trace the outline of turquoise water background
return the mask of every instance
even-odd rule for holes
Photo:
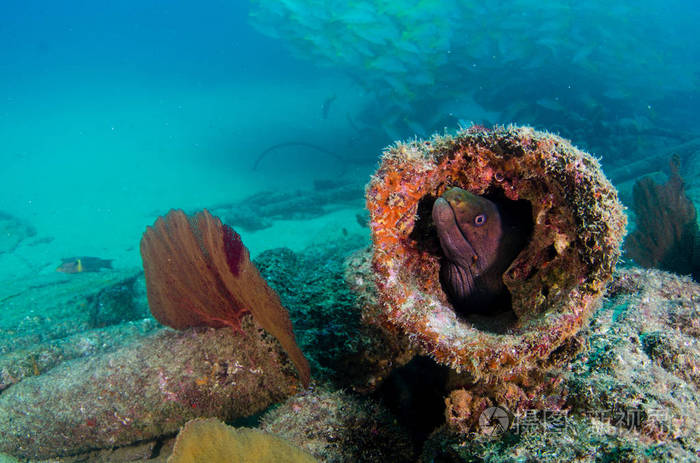
[[[340,86],[347,86],[347,80],[332,70],[318,71],[313,65],[291,58],[279,41],[267,38],[248,27],[247,6],[244,2],[208,2],[206,6],[193,2],[3,2],[3,18],[0,22],[0,161],[0,209],[32,224],[40,235],[54,238],[49,244],[16,249],[17,256],[0,254],[0,275],[7,277],[53,271],[62,256],[93,255],[115,259],[115,266],[139,265],[138,242],[145,226],[172,207],[195,209],[236,200],[263,189],[284,190],[309,186],[312,179],[336,175],[333,164],[316,153],[291,152],[264,161],[256,171],[251,170],[255,157],[271,144],[298,139],[330,144],[341,130],[341,113],[322,120],[321,103]],[[279,240],[279,233],[267,231],[246,241],[253,252],[269,247],[297,244],[293,235]],[[338,98],[351,109],[358,98]],[[267,234],[278,235],[278,240],[269,241]]]
[[[114,259],[116,266],[139,266],[138,242],[144,227],[171,207],[192,210],[242,198],[258,191],[309,188],[314,180],[368,179],[384,146],[395,140],[471,123],[523,123],[558,132],[602,158],[605,167],[629,161],[619,158],[632,138],[615,139],[621,127],[637,131],[636,142],[650,154],[659,147],[645,137],[660,125],[665,131],[697,132],[700,47],[696,28],[700,14],[693,2],[597,2],[571,6],[574,17],[563,2],[403,2],[369,2],[321,3],[287,0],[280,2],[215,1],[204,4],[188,1],[58,2],[4,1],[0,32],[0,209],[31,224],[46,242],[0,255],[0,278],[52,272],[62,256],[91,255]],[[270,229],[242,235],[254,254],[269,247],[288,246],[298,249],[345,226],[359,232],[354,209],[317,220],[281,223]],[[344,163],[309,149],[289,148],[268,155],[256,170],[251,169],[258,155],[273,144],[300,141],[321,146],[354,162]],[[395,53],[357,61],[357,53],[375,53],[395,47],[423,58],[435,52],[436,59],[395,62]],[[406,28],[395,37],[381,36],[392,32],[366,26],[376,20],[375,15]],[[401,93],[386,87],[400,87],[420,75],[420,84]]]

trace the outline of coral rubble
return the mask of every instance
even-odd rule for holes
[[[394,145],[385,152],[380,166],[368,185],[366,195],[373,241],[372,272],[350,276],[362,291],[377,292],[378,308],[366,310],[376,322],[408,339],[419,350],[473,379],[488,382],[524,379],[530,371],[535,370],[578,332],[595,308],[617,261],[626,222],[616,191],[602,173],[596,159],[574,147],[562,138],[525,127],[511,127],[489,130],[476,127],[459,132],[456,136],[441,136]],[[451,187],[458,187],[529,213],[532,230],[528,243],[503,274],[503,281],[512,299],[510,317],[478,318],[463,316],[454,310],[441,287],[439,272],[442,255],[429,213],[435,200]]]
[[[195,326],[230,327],[240,330],[240,318],[250,312],[262,326],[279,341],[296,366],[302,383],[307,386],[311,377],[308,363],[295,341],[292,325],[286,310],[281,304],[278,296],[267,284],[250,260],[248,251],[235,231],[205,210],[189,217],[182,210],[172,210],[164,217],[159,218],[143,235],[141,246],[149,304],[154,317],[163,324],[179,329]]]

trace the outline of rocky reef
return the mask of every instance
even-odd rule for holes
[[[376,462],[390,461],[400,463],[415,461],[414,446],[406,429],[396,423],[394,416],[383,406],[373,400],[359,397],[339,391],[335,391],[319,388],[291,398],[279,407],[268,412],[261,418],[261,428],[266,431],[277,434],[311,453],[320,461],[331,463]]]
[[[4,391],[0,397],[0,450],[22,458],[70,457],[102,449],[150,441],[154,448],[159,438],[176,432],[188,419],[204,416],[229,420],[249,416],[299,390],[298,380],[307,385],[310,367],[295,342],[290,319],[276,294],[260,276],[238,234],[205,211],[189,217],[180,211],[173,211],[144,232],[141,249],[144,263],[146,291],[151,312],[160,322],[183,331],[155,330],[154,323],[145,323],[154,333],[113,327],[133,317],[146,316],[141,274],[112,272],[54,277],[46,285],[33,285],[2,297],[6,308],[17,309],[1,326],[13,335],[0,362],[0,378]],[[22,349],[23,334],[14,333],[36,308],[42,309],[36,319],[47,327],[46,333],[39,330],[32,334],[48,337],[46,342],[35,344],[40,338],[27,339],[28,348]],[[90,352],[66,346],[72,341],[81,346],[96,337],[105,339],[102,346]],[[35,296],[44,292],[51,303],[33,304]],[[108,339],[120,339],[114,332],[123,333],[122,344],[108,345]],[[74,290],[83,290],[76,305]],[[92,283],[83,288],[75,283],[82,281]],[[91,327],[96,333],[82,331]]]
[[[397,336],[380,337],[382,329],[361,322],[366,299],[355,296],[344,278],[363,266],[370,269],[371,252],[351,252],[366,243],[366,237],[350,236],[341,241],[327,242],[297,253],[286,249],[267,250],[254,263],[289,310],[301,348],[310,361],[316,386],[285,400],[282,394],[270,400],[282,403],[255,420],[234,421],[235,426],[256,426],[283,437],[323,461],[423,461],[450,462],[559,461],[573,459],[595,462],[598,455],[613,461],[694,461],[698,447],[697,374],[699,286],[690,279],[663,272],[632,268],[616,271],[600,306],[582,329],[544,365],[546,372],[525,384],[506,383],[490,389],[483,383],[467,383],[444,366],[434,367],[427,357],[415,365],[413,378],[396,375],[416,352]],[[13,339],[30,341],[26,332],[46,330],[45,350],[15,351],[2,355],[8,367],[13,363],[24,367],[24,375],[0,394],[2,407],[17,407],[8,398],[24,396],[41,384],[40,394],[31,396],[38,414],[45,405],[59,417],[80,417],[111,405],[114,412],[134,403],[131,383],[146,384],[160,380],[159,371],[138,366],[179,346],[163,367],[178,399],[203,399],[202,405],[223,404],[218,417],[232,421],[231,407],[242,406],[246,398],[231,399],[230,381],[261,380],[259,375],[226,367],[238,338],[227,329],[160,330],[152,318],[89,329],[89,315],[79,311],[86,299],[75,294],[113,293],[135,274],[116,271],[67,277],[53,274],[54,288],[42,276],[26,282],[49,308],[57,303],[66,311],[52,332],[50,321],[28,317],[32,291],[11,299],[15,328],[2,331],[9,350]],[[75,462],[167,461],[178,425],[159,430],[155,438],[122,445],[99,444],[94,435],[80,445],[91,450],[73,456],[51,457],[50,461]],[[157,414],[167,423],[194,416],[218,415],[212,408],[182,407],[153,394],[155,408],[139,418]],[[485,407],[502,406],[511,411],[511,428],[500,437],[483,433],[477,422]],[[86,397],[110,393],[108,400],[86,402],[74,393],[64,407],[51,403],[52,391],[63,382],[81,390],[95,388]],[[138,277],[131,304],[144,311],[143,278]],[[271,364],[272,372],[286,371],[290,389],[298,383],[291,363],[283,370]],[[272,336],[264,336],[283,361],[287,357]],[[266,368],[266,355],[250,354],[258,367]],[[82,386],[78,374],[87,364],[101,367],[84,375]],[[509,407],[511,397],[524,397],[520,409]],[[64,347],[65,357],[50,357],[51,348]],[[105,433],[121,432],[122,424],[103,428]],[[426,435],[418,438],[413,428],[424,424]],[[66,326],[76,327],[66,338],[60,338]],[[39,428],[35,430],[34,439],[47,439]],[[66,299],[50,299],[65,290]],[[245,330],[252,318],[246,315],[242,325]],[[4,450],[16,455],[17,449],[7,445]],[[41,369],[35,375],[32,355]],[[114,365],[126,363],[127,368],[113,370]],[[426,419],[427,407],[436,421]],[[267,387],[257,382],[256,393]]]
[[[550,396],[549,405],[527,408],[511,415],[505,428],[494,436],[481,432],[466,434],[459,430],[459,420],[470,418],[448,405],[448,420],[452,422],[433,434],[424,447],[422,460],[452,462],[481,461],[495,463],[523,461],[553,462],[568,461],[594,462],[598,461],[695,462],[700,454],[699,366],[700,362],[700,319],[697,306],[700,288],[692,279],[656,270],[629,268],[617,272],[609,287],[603,304],[587,327],[578,334],[585,347],[570,363],[553,373],[561,382],[556,395]]]
[[[259,412],[271,403],[279,401],[296,390],[297,380],[292,367],[276,341],[247,315],[242,321],[243,336],[234,334],[231,329],[188,331],[161,330],[138,342],[105,355],[66,362],[41,375],[27,378],[7,389],[0,397],[0,450],[20,457],[37,459],[80,454],[94,449],[121,446],[173,433],[187,420],[202,416],[214,416],[230,420]]]
[[[345,273],[349,263],[359,259],[366,264],[368,260],[366,253],[356,253],[358,248],[364,248],[370,240],[366,236],[350,235],[343,238],[308,248],[299,254],[285,248],[271,249],[260,254],[254,262],[267,282],[279,295],[284,306],[288,309],[294,325],[300,347],[309,359],[314,379],[320,383],[332,383],[338,387],[364,392],[372,391],[387,377],[399,359],[398,364],[405,363],[414,355],[404,340],[388,336],[376,326],[363,322],[357,293],[347,281]]]
[[[388,149],[366,192],[372,237],[349,234],[299,252],[272,248],[251,262],[237,236],[212,216],[176,214],[157,223],[144,250],[149,287],[138,270],[43,276],[3,286],[0,295],[5,313],[0,322],[0,450],[22,459],[69,462],[166,461],[173,451],[176,432],[190,419],[210,417],[277,435],[323,462],[420,462],[696,461],[700,451],[700,409],[698,285],[688,277],[630,267],[614,270],[625,223],[615,192],[592,158],[561,138],[527,128],[510,127],[491,130],[474,128],[449,136],[398,144]],[[452,306],[441,271],[448,257],[433,220],[434,204],[456,187],[494,203],[505,218],[515,218],[526,239],[501,272],[508,297],[506,310],[473,312]],[[211,427],[198,429],[185,455],[223,448],[213,436],[235,433],[216,420]],[[146,292],[157,319],[180,330],[159,327],[147,310]],[[254,292],[238,276],[249,274],[257,280]],[[310,369],[292,358],[297,348],[309,361]],[[299,380],[311,371],[310,387],[299,389]],[[189,278],[187,268],[197,268],[197,278]],[[275,307],[250,307],[261,300]],[[244,450],[251,459],[259,455],[256,450]],[[169,259],[170,248],[182,251]]]

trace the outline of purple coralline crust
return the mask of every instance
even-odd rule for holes
[[[39,376],[27,378],[5,390],[0,397],[0,451],[21,458],[42,459],[79,454],[95,449],[120,446],[176,432],[188,420],[199,417],[216,417],[226,420],[249,416],[295,392],[299,381],[276,340],[264,332],[249,315],[242,319],[243,334],[234,334],[231,329],[190,329],[183,331],[161,330],[145,339],[104,356],[67,362]]]

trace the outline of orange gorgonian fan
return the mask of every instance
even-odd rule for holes
[[[189,217],[181,210],[172,210],[164,217],[159,217],[152,227],[148,227],[141,240],[141,252],[145,274],[149,306],[154,317],[163,324],[178,329],[196,326],[222,327],[227,326],[240,330],[241,316],[250,312],[256,321],[279,341],[297,368],[301,380],[306,387],[310,378],[310,369],[306,359],[296,343],[289,316],[275,291],[271,289],[250,260],[248,251],[235,231],[205,210]]]

